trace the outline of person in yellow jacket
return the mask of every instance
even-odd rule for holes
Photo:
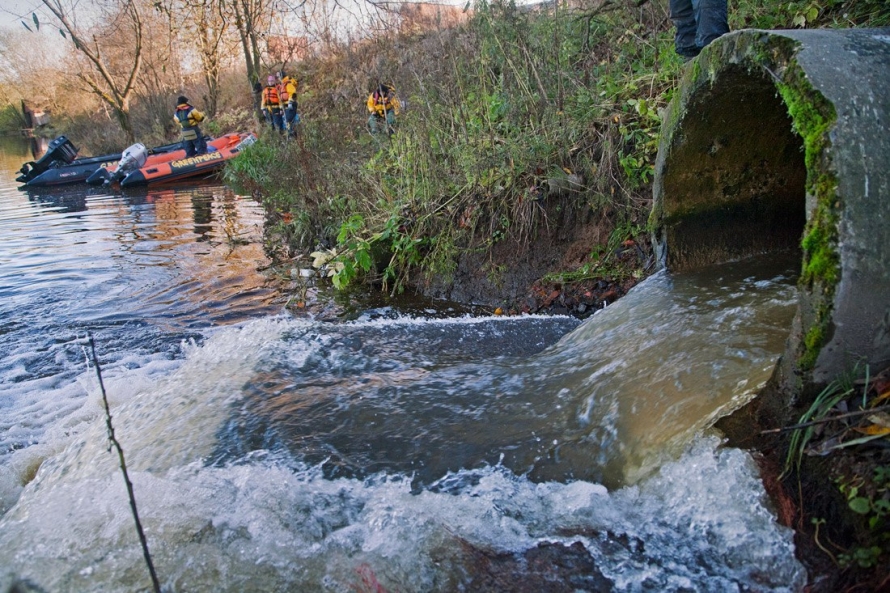
[[[263,115],[267,122],[271,124],[273,130],[277,130],[283,134],[284,128],[282,104],[275,76],[269,75],[267,79],[267,85],[262,89],[261,108]]]
[[[297,81],[293,78],[289,76],[282,70],[277,73],[279,95],[284,111],[284,124],[289,134],[296,134],[296,125],[300,120],[296,95],[297,91]]]
[[[395,88],[390,84],[379,84],[377,88],[369,95],[367,102],[367,107],[371,115],[368,120],[368,128],[372,135],[384,130],[390,135],[394,132],[395,118],[399,113],[401,105],[395,93]]]
[[[184,149],[187,157],[203,154],[207,153],[207,145],[202,133],[198,124],[205,119],[205,115],[189,104],[187,97],[180,95],[177,99],[177,105],[175,110],[173,119],[180,126],[181,130],[182,149]]]

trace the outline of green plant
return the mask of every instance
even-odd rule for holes
[[[333,258],[332,274],[330,274],[334,286],[340,289],[344,289],[357,278],[360,272],[367,272],[371,269],[370,242],[361,238],[360,233],[364,227],[364,219],[359,215],[352,215],[342,223],[336,242],[344,248]]]
[[[503,283],[503,277],[508,270],[508,266],[502,264],[500,265],[490,265],[485,276],[490,284],[497,286],[501,286]]]
[[[872,568],[879,565],[879,559],[883,552],[879,546],[857,547],[846,553],[839,554],[837,560],[839,565],[843,568],[845,568],[855,564],[862,568]]]
[[[783,475],[787,475],[792,469],[799,469],[801,461],[808,444],[815,434],[817,424],[812,422],[824,419],[835,406],[853,393],[852,374],[844,374],[829,383],[817,396],[809,407],[800,418],[798,424],[806,426],[794,429],[790,438],[784,467]]]
[[[852,569],[855,580],[881,580],[885,577],[873,572],[885,564],[890,548],[890,468],[884,447],[874,447],[874,441],[890,436],[890,417],[886,401],[890,396],[890,382],[885,371],[872,378],[869,367],[856,366],[841,374],[818,394],[796,425],[788,428],[792,430],[783,475],[788,475],[793,468],[799,477],[807,472],[802,466],[803,455],[833,456],[828,461],[834,487],[841,496],[848,513],[831,513],[835,518],[832,525],[827,525],[824,518],[812,518],[814,543],[841,568]],[[820,543],[820,529],[829,526],[834,533],[843,535],[847,548],[831,544],[842,553],[833,552]]]
[[[1,108],[0,109],[0,131],[7,131],[9,132],[20,129],[24,126],[24,120],[19,110],[13,104],[8,104]]]
[[[867,532],[861,545],[854,546],[851,550],[838,556],[838,562],[843,567],[854,565],[864,568],[872,568],[881,564],[881,557],[890,551],[890,531],[888,531],[888,517],[890,517],[890,467],[880,466],[874,468],[873,476],[869,480],[862,476],[841,477],[836,480],[838,488],[845,498],[850,509],[855,513],[862,516],[867,526]]]
[[[227,182],[234,183],[241,181],[248,180],[257,185],[268,185],[272,180],[274,171],[280,162],[278,158],[278,150],[269,142],[262,138],[249,146],[234,158],[227,162],[224,172],[224,177]]]
[[[796,3],[794,14],[792,21],[792,25],[797,27],[804,28],[808,25],[815,24],[819,18],[822,8],[817,2],[811,2],[808,4]]]
[[[864,480],[858,477],[849,482],[841,477],[837,480],[839,489],[846,497],[850,509],[859,514],[869,516],[869,527],[873,529],[890,513],[890,501],[884,495],[890,493],[890,483],[887,478],[890,468],[878,466],[875,470],[875,475],[872,481],[875,490],[869,492],[863,488]]]

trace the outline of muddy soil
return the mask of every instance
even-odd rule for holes
[[[550,202],[547,208],[546,224],[540,226],[535,237],[524,239],[506,239],[496,243],[488,250],[484,244],[469,246],[451,278],[414,278],[413,284],[419,292],[429,297],[484,306],[508,315],[525,314],[564,314],[585,317],[618,299],[655,268],[654,258],[648,236],[624,237],[612,250],[606,251],[615,226],[614,212],[596,212],[573,203],[571,198],[558,198]]]

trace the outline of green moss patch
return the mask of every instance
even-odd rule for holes
[[[792,118],[794,129],[803,139],[807,174],[807,193],[815,198],[816,206],[807,224],[801,245],[804,250],[800,286],[812,294],[815,316],[811,327],[806,331],[798,361],[801,368],[807,370],[813,368],[821,348],[827,341],[835,291],[841,275],[840,265],[838,228],[839,216],[842,205],[837,192],[837,177],[830,169],[829,132],[835,123],[837,116],[833,105],[814,89],[798,65],[787,69],[781,83],[776,84]]]

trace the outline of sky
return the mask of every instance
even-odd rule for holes
[[[43,4],[39,0],[0,0],[0,26],[4,29],[21,28],[24,30],[19,22],[22,15],[26,16],[29,20],[25,21],[30,25],[34,24],[30,20],[30,14]]]

